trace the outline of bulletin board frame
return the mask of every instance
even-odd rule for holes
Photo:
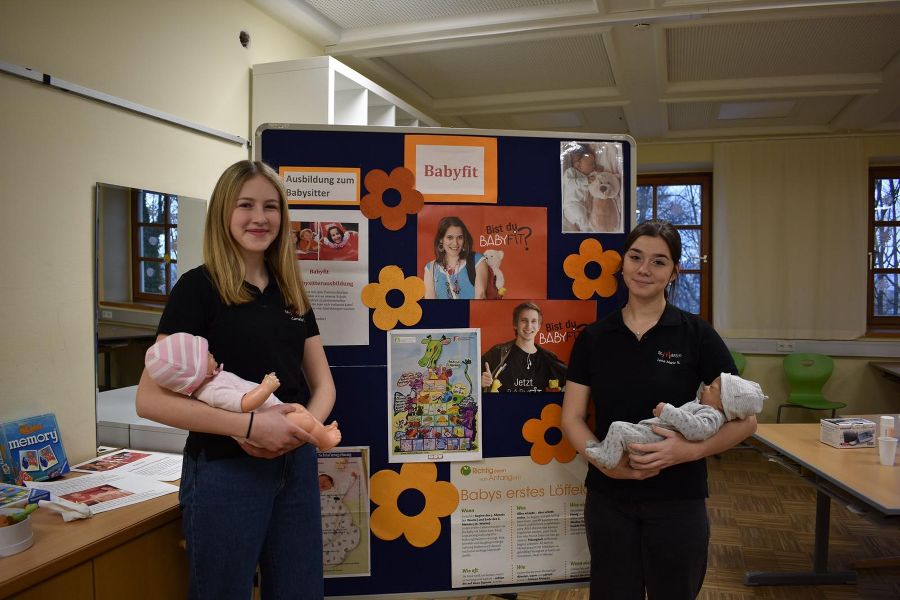
[[[596,240],[606,252],[620,253],[634,214],[636,179],[636,143],[630,136],[617,134],[402,127],[376,127],[291,124],[262,124],[255,134],[254,158],[278,169],[356,171],[361,198],[367,193],[366,176],[377,169],[388,175],[399,167],[410,168],[408,138],[453,140],[451,152],[468,138],[478,139],[473,155],[484,147],[485,164],[494,169],[486,175],[484,188],[468,187],[459,196],[439,187],[425,197],[422,212],[408,215],[405,225],[394,230],[378,219],[368,220],[367,281],[377,283],[383,267],[398,266],[406,276],[422,277],[423,247],[419,220],[430,211],[439,215],[459,206],[474,214],[483,209],[481,241],[492,240],[490,231],[499,226],[507,234],[509,255],[525,256],[531,268],[545,268],[546,290],[542,298],[518,297],[544,303],[579,300],[594,304],[593,317],[597,319],[625,303],[620,280],[611,293],[579,299],[563,266],[566,259],[583,251],[585,240]],[[425,546],[402,535],[393,540],[371,535],[371,575],[367,577],[330,578],[325,581],[326,596],[333,598],[381,597],[390,598],[458,596],[489,593],[498,594],[587,585],[587,575],[536,581],[508,581],[453,587],[453,546],[450,515],[439,515],[440,534]],[[367,343],[338,346],[329,345],[324,328],[323,339],[337,388],[337,402],[331,417],[340,422],[344,445],[370,447],[372,482],[383,471],[399,472],[405,465],[389,463],[386,431],[391,427],[384,407],[387,393],[387,331],[374,326],[369,310]],[[610,162],[601,166],[603,149],[619,152],[619,224],[611,220],[598,231],[564,231],[564,177],[571,164],[564,155],[574,142],[587,142],[595,151],[599,171],[611,171]],[[547,391],[483,395],[483,461],[535,458],[534,444],[523,436],[524,423],[537,421],[561,404],[562,394]],[[421,320],[405,327],[437,330],[470,327],[470,304],[492,300],[426,300],[420,300]],[[517,222],[517,214],[542,214],[546,213],[543,257],[528,245],[533,223]],[[397,509],[409,517],[423,511],[423,495],[404,491],[397,499]],[[436,461],[436,482],[449,482],[470,464]],[[318,210],[328,201],[291,201],[291,211]],[[360,211],[360,204],[352,201],[327,206],[334,211]],[[584,323],[565,323],[560,318],[559,329],[572,337]],[[535,464],[535,472],[575,459],[554,456],[547,465]],[[512,281],[503,302],[517,299]],[[448,154],[447,173],[463,175],[462,166],[455,172]],[[504,215],[494,223],[489,215]],[[378,508],[373,497],[372,514]]]

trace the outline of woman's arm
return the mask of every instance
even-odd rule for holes
[[[434,282],[432,274],[431,269],[428,264],[425,265],[423,276],[425,287],[425,299],[433,299],[437,296],[435,296]]]
[[[307,409],[320,421],[324,423],[332,411],[336,396],[336,391],[333,379],[324,349],[321,336],[316,336],[305,339],[304,352],[302,369],[311,393]]]
[[[582,384],[568,381],[565,389],[562,408],[561,428],[566,438],[585,459],[596,467],[607,476],[616,479],[645,479],[658,474],[659,469],[645,469],[637,470],[629,467],[629,456],[626,452],[617,466],[613,469],[607,469],[593,462],[585,452],[588,441],[597,441],[596,437],[586,423],[588,402],[590,398],[590,388]]]
[[[160,386],[143,370],[136,394],[136,411],[139,416],[180,429],[244,438],[250,425],[250,415],[211,407],[204,402],[178,394]],[[292,405],[281,405],[255,412],[250,438],[256,445],[278,455],[292,449],[312,439],[306,432],[286,419],[283,415],[295,411]],[[163,339],[166,335],[158,335],[157,341]]]
[[[486,259],[482,258],[475,266],[476,274],[474,286],[474,299],[482,299],[486,298],[486,290],[489,273],[489,267]]]
[[[722,452],[733,447],[752,435],[756,431],[757,421],[755,415],[745,419],[729,421],[722,426],[716,434],[706,440],[694,442],[687,441],[680,433],[653,425],[654,432],[666,438],[662,441],[649,444],[633,444],[633,448],[648,454],[631,456],[631,462],[636,468],[657,470],[681,463],[693,461]]]

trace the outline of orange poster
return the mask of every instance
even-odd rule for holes
[[[535,337],[534,342],[539,346],[553,352],[567,364],[577,331],[597,320],[597,306],[595,301],[563,300],[533,300],[534,304],[539,306],[543,314],[540,332]],[[513,311],[523,301],[515,300],[508,301],[475,303],[470,304],[470,327],[481,328],[482,351],[485,351],[495,345],[514,339],[515,335],[512,319]]]
[[[451,135],[407,135],[404,139],[404,166],[415,175],[415,188],[424,195],[425,202],[490,203],[496,203],[498,198],[497,186],[498,176],[497,139],[492,137],[457,136]]]
[[[417,274],[425,279],[426,299],[522,299],[545,298],[547,287],[547,209],[542,207],[505,207],[445,206],[425,206],[418,215]]]

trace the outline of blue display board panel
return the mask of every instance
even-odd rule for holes
[[[626,136],[573,133],[410,128],[280,125],[262,127],[257,135],[255,157],[276,169],[293,166],[359,168],[362,177],[372,169],[391,170],[404,164],[404,137],[410,134],[491,137],[497,139],[498,207],[543,207],[547,209],[547,254],[534,260],[547,260],[547,299],[573,300],[572,281],[562,272],[564,258],[576,252],[585,237],[598,237],[604,248],[620,251],[626,234],[562,234],[561,219],[560,148],[564,141],[619,142],[623,148],[622,186],[624,194],[623,213],[627,232],[634,199],[634,141]],[[337,388],[337,401],[332,417],[339,421],[343,435],[342,445],[370,447],[371,474],[384,469],[399,470],[400,465],[388,463],[387,364],[386,334],[368,321],[370,345],[364,346],[325,346]],[[415,548],[402,537],[389,543],[371,535],[371,576],[330,578],[325,581],[326,596],[417,594],[432,592],[477,593],[478,588],[451,588],[450,517],[445,517],[437,542],[424,548]],[[539,415],[545,404],[562,402],[561,394],[545,393],[494,393],[483,404],[483,457],[529,456],[530,445],[521,435],[521,423]],[[416,274],[417,219],[414,215],[400,231],[389,231],[378,221],[369,221],[369,281],[377,281],[379,271],[386,265],[399,265],[407,275]],[[416,329],[469,327],[469,301],[422,300],[423,316]],[[598,318],[621,305],[625,299],[621,292],[612,298],[593,298]],[[411,515],[421,510],[420,498],[400,496],[400,510]],[[437,463],[438,480],[449,481],[453,463]],[[502,588],[509,592],[530,587],[526,584]],[[335,207],[341,210],[359,210],[355,207]]]

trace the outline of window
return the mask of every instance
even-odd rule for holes
[[[900,330],[900,167],[870,168],[869,251],[868,286],[868,314],[867,323],[869,331],[886,330]]]
[[[135,211],[132,221],[132,294],[135,301],[143,301],[165,303],[177,278],[178,196],[164,194],[146,190],[133,190]]]
[[[682,256],[680,264],[680,273],[671,302],[678,307],[711,321],[711,263],[709,259],[711,242],[710,223],[711,189],[711,174],[638,175],[637,181],[636,224],[652,218],[664,219],[672,223],[680,233],[682,242]]]

